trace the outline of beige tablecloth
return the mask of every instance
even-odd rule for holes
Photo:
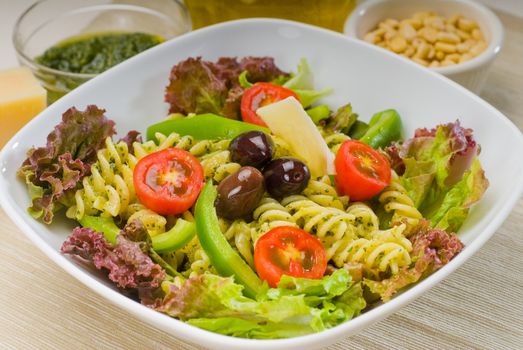
[[[396,314],[353,337],[327,348],[330,349],[523,349],[523,201],[521,198],[509,218],[492,238],[477,254],[441,284]],[[153,328],[131,315],[110,304],[58,267],[45,256],[18,230],[13,222],[0,209],[0,282],[0,349],[197,349]],[[500,14],[506,29],[506,45],[495,63],[482,96],[506,115],[523,131],[523,19]]]

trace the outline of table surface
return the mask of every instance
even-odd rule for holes
[[[443,282],[402,310],[362,332],[326,349],[427,349],[523,349],[523,234],[523,199],[520,199],[508,219],[479,252]],[[4,285],[0,289],[0,349],[198,349],[151,327],[135,317],[107,302],[57,266],[35,247],[0,208],[0,232],[2,239],[0,246],[0,279]],[[506,45],[492,68],[486,87],[481,96],[501,111],[523,131],[523,19],[504,14],[499,14],[506,30]]]

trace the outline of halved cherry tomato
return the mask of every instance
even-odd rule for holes
[[[341,145],[335,159],[336,177],[336,186],[341,193],[349,196],[351,200],[359,201],[369,199],[380,192],[390,184],[391,174],[390,163],[386,157],[366,144],[356,140],[348,140]]]
[[[260,107],[282,100],[288,97],[292,96],[299,101],[297,94],[291,90],[275,84],[266,82],[260,82],[255,84],[244,92],[241,101],[241,113],[243,121],[267,127],[267,126],[260,117],[256,114],[256,110]]]
[[[254,259],[255,265],[258,275],[272,287],[276,287],[282,276],[286,275],[314,279],[320,279],[324,275],[327,265],[326,253],[324,248],[319,240],[304,230],[290,226],[281,226],[271,230],[261,237],[257,242],[254,253]]]
[[[176,148],[169,148],[150,154],[143,158],[136,164],[133,175],[133,180],[136,193],[140,201],[148,208],[156,212],[164,215],[175,214],[179,214],[190,208],[196,200],[203,186],[204,176],[203,169],[198,160],[188,152],[184,150]]]

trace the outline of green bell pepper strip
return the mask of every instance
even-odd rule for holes
[[[393,141],[399,140],[401,138],[402,128],[401,118],[395,110],[391,109],[374,114],[369,123],[369,128],[360,140],[365,143],[376,149],[386,147]]]
[[[257,295],[262,286],[262,282],[256,274],[251,268],[230,245],[221,232],[218,219],[214,205],[217,195],[217,191],[210,180],[205,185],[196,203],[195,214],[197,233],[200,243],[212,264],[220,275],[225,276],[234,276],[235,281],[243,285],[245,295],[253,298]]]
[[[313,107],[306,110],[306,112],[312,120],[316,126],[322,120],[329,118],[330,114],[330,110],[328,106],[326,105],[320,105]]]
[[[97,232],[102,233],[107,241],[112,244],[116,244],[116,238],[119,234],[121,230],[114,222],[113,217],[88,216],[87,215],[82,218],[79,221],[82,227],[93,229]]]
[[[156,124],[152,125],[147,128],[147,140],[155,140],[155,134],[159,132],[164,135],[169,135],[174,132],[184,136],[189,135],[199,140],[231,139],[243,133],[254,130],[261,131],[268,134],[271,133],[269,129],[253,124],[230,119],[213,114],[209,113],[189,117],[166,120]]]
[[[170,230],[160,234],[156,235],[151,238],[152,243],[152,247],[156,252],[161,253],[168,253],[173,251],[179,249],[183,248],[196,234],[196,224],[192,222],[187,221],[183,219],[179,218],[174,226]]]
[[[356,120],[349,130],[348,136],[353,139],[358,139],[358,140],[363,137],[369,128],[368,124],[362,121]]]
[[[250,83],[247,78],[248,71],[244,71],[239,75],[238,80],[239,83],[242,88],[247,89],[253,86],[255,84]]]

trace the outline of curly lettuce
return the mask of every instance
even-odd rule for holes
[[[395,144],[387,149],[392,166],[400,176],[401,182],[414,202],[415,206],[420,210],[424,217],[430,220],[433,227],[444,229],[450,232],[456,232],[462,225],[472,204],[481,199],[489,184],[478,159],[479,147],[475,141],[471,129],[464,128],[457,122],[440,125],[431,130],[423,129],[416,130],[414,137],[406,141],[401,145]]]
[[[410,238],[413,248],[411,255],[413,257],[414,265],[410,267],[405,267],[397,274],[390,278],[379,281],[364,279],[364,285],[369,288],[370,292],[378,295],[383,301],[387,301],[400,289],[409,285],[417,282],[424,277],[439,269],[453,259],[457,254],[463,250],[464,245],[455,234],[448,234],[445,230],[429,228],[427,222],[422,222],[418,227],[416,233]]]
[[[297,336],[319,331],[332,327],[357,316],[366,305],[362,295],[362,289],[359,283],[354,284],[346,270],[338,270],[331,275],[319,280],[314,280],[283,276],[277,288],[268,288],[257,296],[256,300],[243,296],[243,286],[235,283],[232,277],[227,278],[209,274],[205,274],[189,278],[180,286],[167,281],[162,284],[163,295],[155,298],[143,297],[142,302],[148,306],[201,328],[228,335],[251,338],[279,338]]]
[[[105,110],[99,108],[91,104],[84,111],[80,111],[73,107],[66,111],[62,116],[62,120],[47,137],[47,143],[45,147],[31,148],[27,154],[27,158],[18,170],[18,175],[26,180],[32,204],[28,210],[30,214],[48,224],[52,222],[54,214],[75,190],[83,177],[89,174],[91,165],[96,161],[96,152],[104,146],[105,139],[115,133],[113,121],[107,119],[104,115]]]
[[[164,271],[159,265],[154,263],[144,250],[143,242],[136,242],[132,240],[126,235],[124,231],[116,237],[116,244],[112,245],[104,238],[103,234],[88,228],[76,227],[60,248],[62,253],[72,255],[92,263],[96,268],[107,272],[109,279],[119,287],[125,289],[153,289],[159,287],[166,275]]]
[[[205,61],[199,57],[195,58],[189,58],[175,65],[171,71],[169,84],[166,88],[165,95],[165,100],[170,106],[169,112],[186,114],[193,113],[199,114],[210,113],[221,115],[235,119],[239,119],[240,102],[244,89],[240,84],[239,77],[242,72],[246,72],[246,77],[250,82],[269,81],[289,75],[277,68],[272,57],[245,57],[239,61],[235,58],[229,57],[222,57],[216,62]]]

